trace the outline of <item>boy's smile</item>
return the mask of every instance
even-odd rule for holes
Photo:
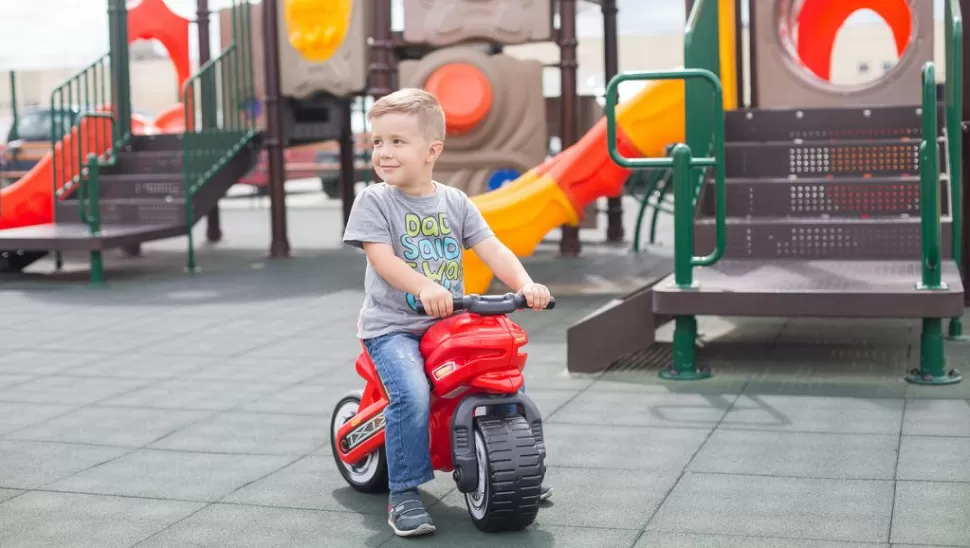
[[[372,164],[380,178],[390,185],[400,188],[405,191],[420,191],[426,187],[432,186],[431,173],[435,161],[442,148],[442,142],[430,140],[421,130],[418,117],[402,113],[391,112],[372,119],[372,136],[374,148],[372,158]]]

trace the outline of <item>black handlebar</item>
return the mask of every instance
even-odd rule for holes
[[[520,309],[528,308],[527,300],[522,294],[508,293],[504,295],[468,295],[461,297],[454,297],[453,306],[454,311],[464,310],[482,316],[491,316],[508,314]],[[422,303],[418,301],[416,308],[418,314],[427,315]],[[555,307],[555,299],[551,297],[549,302],[545,309],[551,309]]]

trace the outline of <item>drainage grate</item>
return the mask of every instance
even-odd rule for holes
[[[673,359],[672,345],[657,343],[645,349],[635,351],[618,359],[605,368],[604,372],[643,371],[658,371],[670,365]]]

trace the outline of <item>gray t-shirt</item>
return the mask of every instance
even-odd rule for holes
[[[456,296],[464,295],[462,260],[463,248],[470,248],[494,234],[473,202],[460,189],[437,183],[435,193],[427,197],[412,197],[385,183],[368,186],[355,200],[343,238],[345,244],[360,248],[366,243],[382,243],[391,245],[396,255],[417,271],[448,289]],[[359,320],[358,338],[368,339],[395,332],[405,332],[421,335],[438,319],[428,316],[418,315],[416,311],[417,297],[396,288],[381,278],[368,262],[365,275],[365,297]]]

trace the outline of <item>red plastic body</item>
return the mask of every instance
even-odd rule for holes
[[[526,333],[506,316],[481,316],[473,314],[458,314],[437,323],[426,332],[419,346],[425,361],[425,371],[432,386],[429,419],[431,463],[436,471],[453,471],[451,440],[451,423],[453,412],[464,396],[483,393],[498,394],[511,394],[520,390],[524,381],[522,373],[528,356],[521,349],[528,341]],[[358,413],[338,430],[338,440],[342,441],[354,430],[379,416],[388,404],[388,399],[370,358],[365,349],[356,360],[356,370],[366,383]],[[382,420],[378,431],[356,447],[346,452],[342,443],[337,443],[338,456],[346,463],[351,464],[361,461],[370,453],[379,449],[385,442]]]

